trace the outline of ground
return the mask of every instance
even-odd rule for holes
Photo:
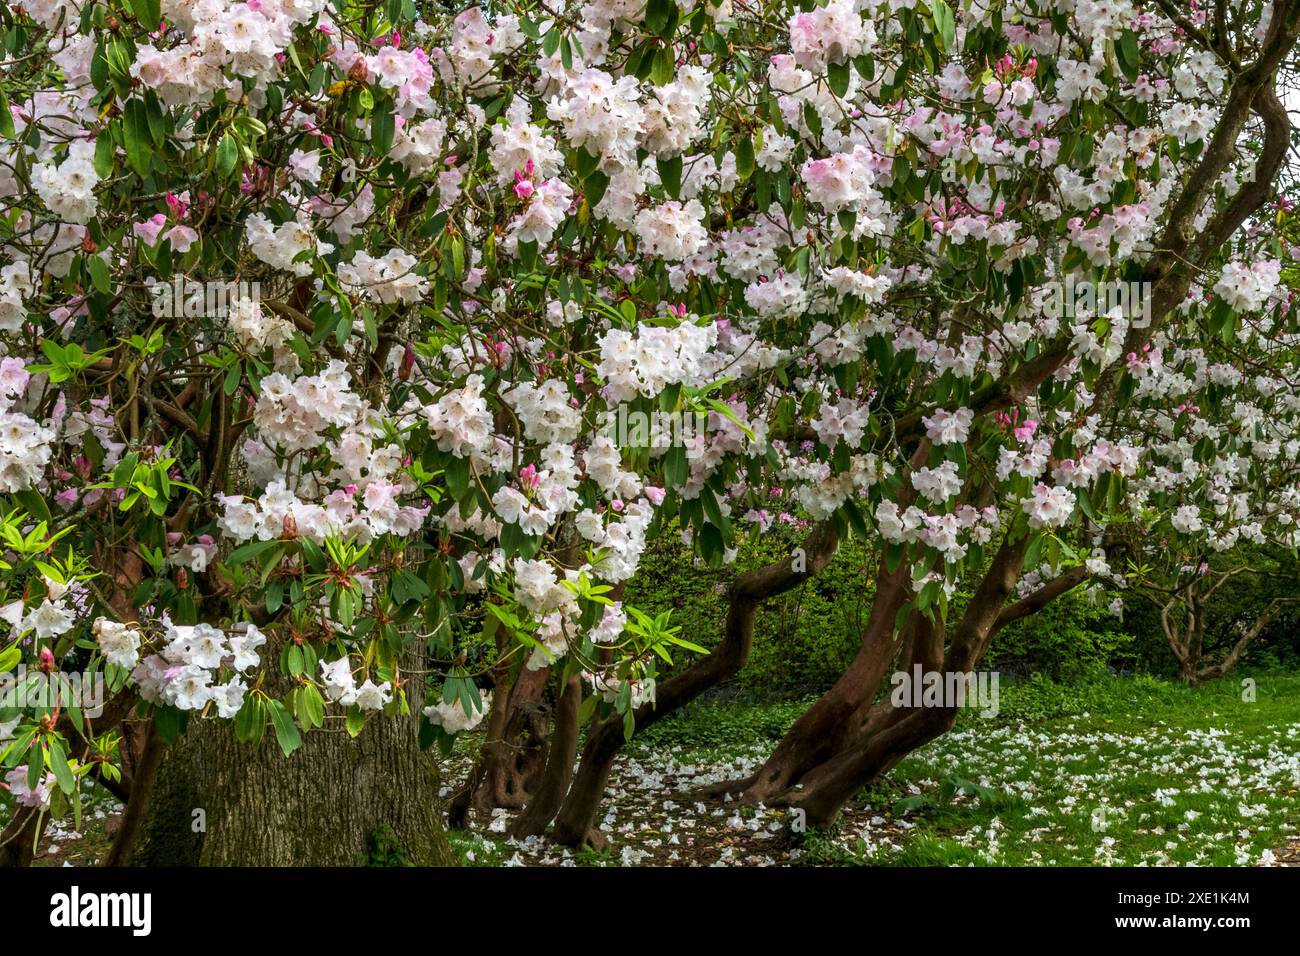
[[[685,794],[708,783],[747,775],[756,768],[809,701],[755,703],[716,701],[697,705],[638,736],[615,767],[600,828],[612,839],[605,852],[572,851],[539,838],[518,842],[505,837],[510,815],[500,812],[451,837],[467,865],[1300,865],[1300,676],[1265,673],[1190,689],[1145,678],[1106,678],[1065,687],[1040,681],[1002,684],[996,717],[964,713],[955,731],[917,753],[852,802],[835,829],[803,833],[787,811],[697,801]],[[53,823],[42,842],[36,865],[95,865],[106,850],[121,805],[92,787],[78,832],[70,819]],[[480,739],[464,736],[444,767],[445,792],[453,789],[468,768]]]
[[[1238,677],[1193,690],[1141,678],[1109,678],[1064,688],[1042,682],[1003,685],[996,718],[965,714],[954,732],[909,758],[884,780],[855,799],[833,831],[801,834],[787,811],[700,802],[683,795],[705,784],[751,773],[807,702],[705,704],[660,724],[635,742],[613,771],[601,828],[612,840],[605,852],[573,852],[536,838],[520,842],[504,837],[510,815],[502,812],[452,837],[466,862],[472,865],[1298,865],[1300,854],[1300,677],[1263,674],[1245,686]],[[464,740],[447,768],[451,787],[468,766],[473,745]]]
[[[91,785],[87,791],[81,829],[77,828],[71,818],[51,821],[43,835],[39,851],[34,858],[33,866],[97,866],[111,846],[122,808],[119,801],[101,788]]]

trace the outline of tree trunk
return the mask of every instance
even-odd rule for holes
[[[470,812],[487,813],[496,808],[517,809],[525,805],[543,773],[547,760],[550,712],[543,700],[551,667],[536,670],[522,669],[513,683],[504,675],[496,687],[486,723],[485,739],[475,764],[465,781],[448,802],[447,825],[457,829],[465,827]]]
[[[773,804],[803,809],[807,815],[806,824],[812,827],[823,827],[833,822],[843,805],[859,790],[890,770],[907,755],[950,730],[956,718],[955,710],[941,708],[927,709],[895,709],[886,725],[802,776],[799,787],[776,798]]]
[[[545,769],[534,793],[512,827],[511,835],[518,838],[542,834],[550,824],[562,803],[572,781],[580,734],[579,717],[583,694],[582,680],[579,674],[573,674],[562,686],[555,710],[555,728],[550,742]]]
[[[894,638],[896,617],[909,595],[908,586],[909,570],[903,561],[893,573],[886,570],[883,558],[877,578],[877,589],[859,651],[839,680],[796,721],[755,776],[735,783],[746,802],[755,804],[768,801],[791,786],[803,774],[840,751],[874,701],[877,690],[896,655],[897,647]]]
[[[231,724],[193,720],[188,732],[170,748],[159,769],[140,843],[129,858],[134,865],[290,866],[403,865],[454,865],[455,859],[442,826],[436,765],[432,756],[418,747],[416,719],[377,715],[355,740],[342,730],[304,733],[302,747],[286,759],[270,734],[258,749],[237,742]]]
[[[157,775],[165,751],[165,747],[151,719],[145,722],[131,722],[125,725],[131,739],[140,741],[139,750],[131,750],[133,770],[131,790],[125,803],[116,837],[102,864],[107,867],[125,866],[137,843],[146,820]],[[135,799],[129,798],[133,792]]]
[[[1290,605],[1296,600],[1292,598],[1278,598],[1271,601],[1250,627],[1244,629],[1235,643],[1217,662],[1195,671],[1188,677],[1191,683],[1222,678],[1233,669],[1246,653],[1250,645],[1264,630],[1275,619]]]
[[[1197,677],[1204,654],[1204,646],[1206,622],[1198,589],[1192,588],[1188,596],[1187,655],[1183,662],[1185,670],[1184,677],[1189,684],[1196,685]]]
[[[739,793],[741,802],[803,809],[808,826],[828,825],[854,793],[894,767],[902,758],[951,729],[957,714],[951,702],[935,707],[894,706],[888,699],[876,702],[881,684],[898,651],[893,638],[898,615],[908,596],[905,581],[895,580],[882,565],[875,601],[860,654],[839,682],[794,725],[756,776],[708,788],[708,795]],[[919,665],[924,673],[969,673],[985,655],[994,635],[1010,622],[1033,613],[1086,579],[1086,571],[1072,569],[1015,603],[1007,604],[1019,574],[1028,539],[1003,542],[948,643],[943,620],[910,609],[902,619],[903,666]]]
[[[709,795],[742,794],[747,803],[765,803],[794,784],[798,777],[840,751],[872,704],[877,688],[900,649],[895,640],[897,616],[910,597],[910,568],[904,559],[891,572],[882,546],[871,610],[865,626],[858,653],[838,681],[797,720],[759,771],[751,777],[706,788]],[[910,466],[913,470],[924,463],[931,447],[928,439],[921,440],[911,455]],[[904,508],[912,499],[911,491],[904,491],[898,502]]]
[[[723,638],[709,653],[658,686],[656,703],[640,707],[634,716],[637,732],[665,717],[738,672],[749,656],[756,613],[764,600],[790,590],[825,568],[837,551],[839,539],[832,522],[816,525],[804,542],[797,559],[778,562],[742,574],[732,586]],[[576,776],[555,821],[554,836],[560,843],[577,846],[586,843],[598,846],[604,840],[595,830],[595,822],[611,768],[625,741],[622,717],[616,714],[594,723],[588,735]]]

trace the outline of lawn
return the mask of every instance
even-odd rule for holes
[[[696,801],[688,794],[698,786],[751,772],[808,702],[699,704],[636,738],[612,776],[602,828],[613,840],[606,852],[573,852],[537,839],[520,842],[504,838],[508,815],[500,812],[471,832],[452,835],[468,864],[633,865],[1260,865],[1296,861],[1300,827],[1300,676],[1268,672],[1251,675],[1253,695],[1244,675],[1194,689],[1141,677],[1106,677],[1065,686],[1040,681],[1004,682],[996,718],[965,712],[954,731],[903,761],[889,776],[858,796],[830,832],[797,833],[787,811]],[[467,765],[473,742],[464,742],[447,768],[449,785]]]

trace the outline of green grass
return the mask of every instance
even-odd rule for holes
[[[956,865],[1021,865],[1252,864],[1300,831],[1300,676],[1276,672],[1255,674],[1255,700],[1244,699],[1243,674],[1195,689],[1147,678],[1101,677],[1066,686],[1038,680],[1002,684],[999,715],[990,719],[965,711],[954,731],[908,758],[859,800],[892,821],[899,817],[914,826],[901,838],[875,839],[839,832],[806,836],[801,861],[825,864]],[[678,748],[678,759],[721,760],[775,740],[806,706],[806,700],[772,705],[710,704],[666,720],[633,742],[633,752],[643,759],[665,744]]]
[[[1034,683],[1006,688],[1001,714],[990,722],[968,714],[955,731],[902,762],[892,776],[894,782],[927,791],[946,778],[973,779],[1004,794],[999,802],[961,798],[917,812],[917,836],[900,851],[881,849],[869,856],[875,862],[946,865],[973,851],[971,862],[1010,865],[1252,864],[1300,830],[1300,678],[1290,673],[1255,674],[1255,701],[1243,699],[1242,676],[1193,689],[1143,678],[1103,680],[1065,689]],[[1016,716],[1043,713],[1034,720]]]
[[[665,747],[681,747],[695,759],[706,760],[712,757],[731,756],[739,743],[748,747],[763,743],[774,745],[807,708],[812,698],[767,703],[727,702],[697,703],[635,735],[628,751],[636,756],[648,756]]]
[[[508,848],[502,844],[477,833],[465,830],[449,830],[447,835],[452,848],[462,866],[479,867],[492,867],[501,866],[509,855]]]

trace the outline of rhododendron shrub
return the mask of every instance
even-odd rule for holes
[[[1276,277],[1268,284],[1276,300],[1267,312],[1262,301],[1239,315],[1240,326],[1226,345],[1228,354],[1250,347],[1254,359],[1246,371],[1233,366],[1208,334],[1200,342],[1148,352],[1146,359],[1133,361],[1139,391],[1161,396],[1165,407],[1131,408],[1131,425],[1147,433],[1151,467],[1127,489],[1131,521],[1115,527],[1115,555],[1123,564],[1098,576],[1098,594],[1105,578],[1113,587],[1112,607],[1118,611],[1137,600],[1153,604],[1183,680],[1194,682],[1223,676],[1239,662],[1262,631],[1292,604],[1285,592],[1239,616],[1224,648],[1212,654],[1207,644],[1207,629],[1216,594],[1231,583],[1252,580],[1260,584],[1291,581],[1300,507],[1300,471],[1297,467],[1296,397],[1289,383],[1295,380],[1295,336],[1275,312],[1292,310],[1291,291],[1277,288]],[[1224,276],[1238,272],[1229,264]]]
[[[3,340],[0,494],[6,495],[6,668],[102,671],[114,693],[105,714],[5,712],[5,764],[29,824],[76,801],[87,777],[112,780],[121,757],[115,725],[132,713],[180,747],[221,720],[250,749],[270,735],[290,755],[329,728],[354,737],[416,713],[427,747],[475,726],[521,675],[543,671],[557,691],[557,740],[529,826],[588,841],[609,765],[625,738],[738,668],[761,600],[815,574],[850,532],[879,542],[876,596],[859,656],[740,791],[749,799],[798,805],[824,823],[859,786],[952,724],[953,711],[873,704],[890,664],[970,671],[998,628],[1101,570],[1111,521],[1180,520],[1194,507],[1219,540],[1290,506],[1214,510],[1225,484],[1268,489],[1295,457],[1285,351],[1268,344],[1295,324],[1274,302],[1283,250],[1268,230],[1242,230],[1271,198],[1290,130],[1272,86],[1297,37],[1296,3],[1248,4],[1226,18],[1098,3],[622,3],[466,6],[314,0],[40,0],[0,12],[7,54],[0,117],[0,324]],[[617,599],[653,535],[681,532],[712,566],[733,560],[736,528],[769,522],[773,488],[814,527],[791,559],[737,578],[723,644],[703,657],[671,618],[651,618]],[[1140,288],[1126,308],[1056,300],[1066,281]],[[1251,380],[1250,409],[1232,403],[1229,371]],[[135,774],[127,818],[148,799],[148,774]],[[976,596],[958,618],[947,603],[963,579]],[[590,725],[573,780],[578,725]]]
[[[1173,548],[1154,554],[1145,554],[1129,567],[1125,584],[1131,598],[1122,602],[1122,606],[1149,604],[1157,612],[1160,630],[1174,658],[1180,679],[1191,684],[1222,677],[1248,656],[1252,645],[1268,628],[1293,609],[1295,570],[1288,553],[1269,548],[1237,551],[1226,555]],[[1252,596],[1245,607],[1228,603],[1233,587]],[[1167,546],[1174,542],[1156,539]]]

